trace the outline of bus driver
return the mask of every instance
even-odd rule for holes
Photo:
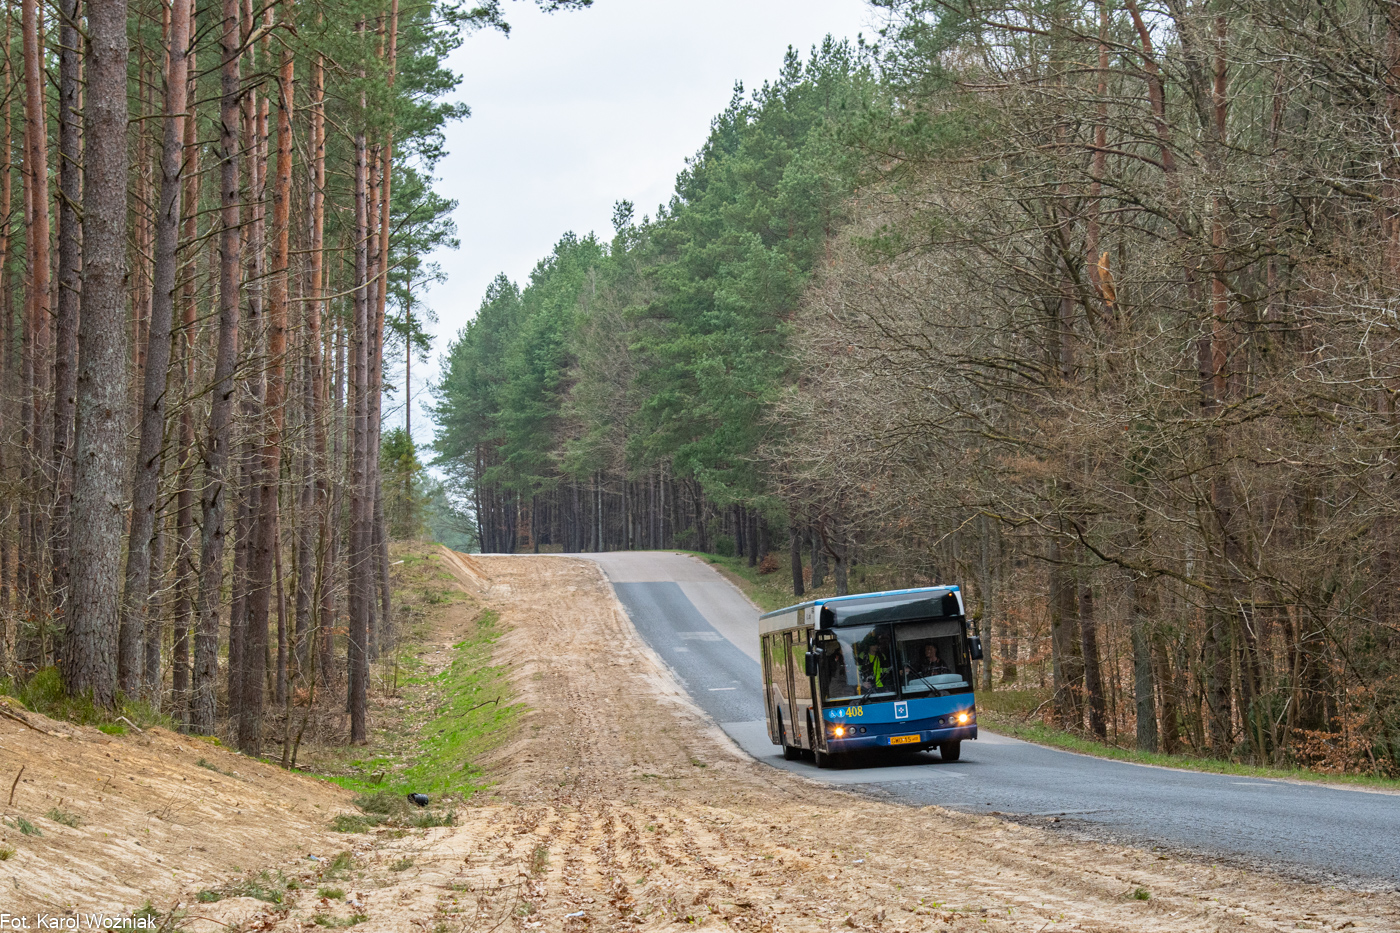
[[[917,667],[917,671],[914,676],[922,678],[940,674],[947,674],[951,672],[942,660],[936,646],[933,642],[927,642],[924,646],[924,655]]]

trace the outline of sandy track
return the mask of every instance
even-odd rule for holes
[[[531,707],[514,742],[496,752],[489,764],[500,781],[491,800],[465,813],[462,825],[382,843],[361,856],[371,869],[353,895],[366,929],[439,931],[664,929],[679,921],[745,930],[993,930],[1178,931],[1334,929],[1400,930],[1400,898],[1327,890],[1124,848],[1065,840],[1030,827],[928,807],[914,811],[822,787],[748,760],[692,706],[635,634],[595,563],[559,557],[481,557],[470,559],[461,583],[498,610],[509,633],[498,646],[497,661],[510,664],[517,693]],[[310,909],[342,915],[352,908],[321,904]],[[310,919],[303,906],[288,919]]]

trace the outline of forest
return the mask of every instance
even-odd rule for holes
[[[500,276],[446,353],[434,391],[437,461],[453,494],[470,507],[482,551],[588,551],[658,547],[746,555],[750,565],[791,576],[793,597],[875,586],[960,582],[989,653],[981,688],[1044,687],[1043,715],[1063,729],[1148,750],[1390,775],[1400,771],[1400,324],[1400,13],[1371,0],[1053,0],[872,0],[879,36],[788,55],[773,81],[735,95],[654,215],[619,201],[610,240],[567,233],[520,285]]]
[[[399,469],[402,441],[381,431],[385,418],[406,404],[387,377],[408,369],[427,344],[413,290],[434,274],[424,256],[454,239],[449,202],[431,186],[446,123],[467,116],[466,106],[447,101],[459,80],[442,62],[473,30],[510,28],[497,0],[466,6],[435,0],[86,0],[5,4],[0,161],[0,689],[60,694],[104,716],[138,708],[188,732],[221,736],[252,755],[279,744],[285,765],[318,697],[348,712],[347,741],[365,741],[367,666],[397,637],[388,581],[388,540],[395,530],[394,481],[382,477]],[[538,0],[546,12],[589,5],[590,0]]]

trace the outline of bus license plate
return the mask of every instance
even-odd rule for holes
[[[897,745],[917,743],[921,741],[921,735],[917,735],[894,736],[890,737],[890,745]]]

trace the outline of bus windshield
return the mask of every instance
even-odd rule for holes
[[[823,700],[830,703],[871,701],[892,699],[896,696],[897,674],[892,663],[893,656],[889,625],[874,625],[835,629],[822,642],[819,683]]]
[[[916,698],[972,691],[969,662],[961,646],[962,626],[957,620],[926,620],[832,629],[820,636],[819,688],[825,705],[888,701],[899,697]]]

